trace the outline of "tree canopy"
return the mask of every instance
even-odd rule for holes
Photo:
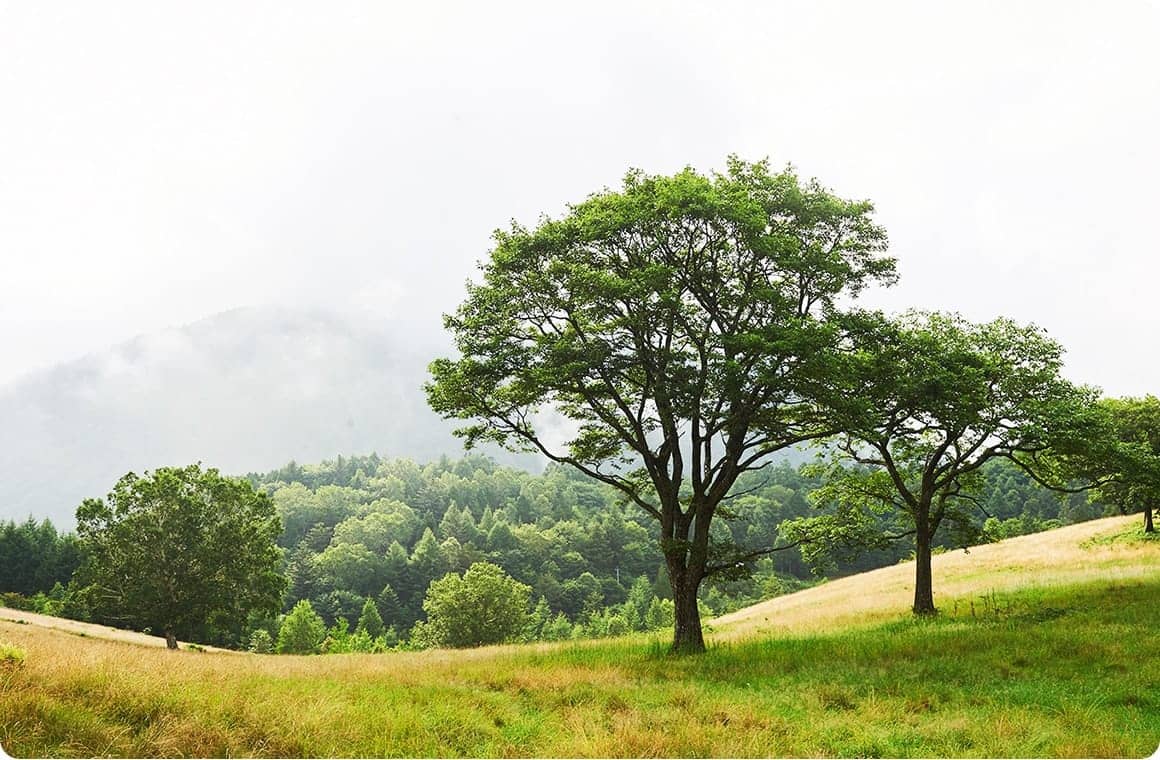
[[[605,191],[571,208],[564,218],[498,232],[480,284],[469,285],[467,300],[446,320],[461,357],[433,361],[427,392],[432,408],[446,416],[471,422],[459,431],[469,445],[483,440],[539,452],[608,484],[656,520],[676,604],[674,649],[700,652],[704,645],[694,597],[704,576],[737,566],[738,552],[710,555],[710,522],[738,477],[778,450],[833,432],[844,401],[828,380],[836,358],[841,327],[832,319],[840,298],[894,279],[895,261],[885,256],[886,234],[872,219],[870,202],[841,200],[814,182],[802,182],[791,169],[772,174],[766,162],[748,163],[732,157],[725,174],[705,176],[688,169],[667,178],[630,171],[620,192]],[[540,413],[555,410],[577,427],[567,444],[555,446]]]
[[[1100,447],[1086,447],[1071,458],[1079,461],[1078,469],[1090,478],[1103,481],[1097,493],[1101,500],[1114,505],[1123,513],[1142,511],[1144,515],[1144,532],[1154,533],[1153,511],[1160,506],[1160,398],[1149,395],[1141,398],[1108,398],[1099,400],[1099,408],[1106,416],[1113,444]]]
[[[241,625],[252,612],[277,612],[285,583],[280,571],[280,554],[275,542],[282,528],[269,496],[256,492],[246,480],[224,478],[215,470],[193,465],[183,468],[160,468],[141,477],[130,473],[121,478],[106,499],[87,499],[77,510],[78,533],[87,556],[80,573],[89,603],[100,618],[163,631],[170,648],[175,648],[178,634],[185,636],[211,622],[218,626]]]
[[[502,568],[487,562],[479,562],[472,565],[462,576],[451,572],[430,585],[423,606],[428,616],[422,634],[428,643],[437,646],[466,647],[500,643],[514,639],[522,632],[529,619],[528,610],[531,588],[507,575]]]

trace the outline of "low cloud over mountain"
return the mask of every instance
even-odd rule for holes
[[[86,497],[103,496],[123,473],[199,461],[231,474],[272,468],[292,460],[311,462],[344,454],[377,452],[386,457],[405,456],[421,461],[463,451],[449,424],[428,409],[421,387],[429,360],[448,351],[433,335],[417,337],[402,324],[364,324],[340,314],[249,307],[219,314],[187,326],[145,336],[27,377],[0,390],[0,416],[5,429],[0,441],[0,518],[49,517],[58,524],[72,526],[75,507]]]

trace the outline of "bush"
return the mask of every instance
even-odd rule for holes
[[[673,626],[675,617],[675,605],[671,599],[660,599],[654,598],[650,604],[645,617],[645,630],[659,630]]]
[[[35,611],[35,605],[32,600],[17,592],[4,592],[0,594],[0,606],[25,611]]]
[[[273,638],[268,631],[262,629],[258,629],[251,634],[249,641],[249,651],[259,654],[268,654],[273,650],[274,644]]]
[[[0,644],[0,669],[14,669],[23,666],[26,658],[26,654],[24,650],[10,645]]]

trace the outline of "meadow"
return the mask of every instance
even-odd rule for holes
[[[1138,517],[1103,520],[935,557],[936,600],[943,612],[934,619],[913,619],[906,605],[906,564],[832,582],[713,621],[708,653],[679,659],[667,654],[667,640],[644,635],[599,641],[368,655],[303,657],[188,651],[176,652],[31,624],[0,622],[0,641],[24,651],[24,662],[0,666],[0,745],[12,756],[558,756],[1145,756],[1157,750],[1160,734],[1160,542],[1141,537]]]

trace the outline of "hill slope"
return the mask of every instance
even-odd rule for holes
[[[406,324],[366,324],[334,313],[266,307],[240,309],[213,316],[187,326],[145,336],[31,376],[0,390],[0,416],[6,429],[0,439],[0,518],[49,517],[60,526],[71,527],[76,506],[86,497],[103,496],[124,472],[202,461],[232,475],[272,469],[290,461],[309,462],[344,454],[377,452],[386,457],[406,456],[420,461],[463,452],[449,425],[428,409],[422,389],[428,362],[443,348],[435,335],[419,336]]]
[[[0,743],[12,755],[511,756],[1143,756],[1155,750],[1160,733],[1160,543],[1139,539],[1130,519],[1117,518],[1040,535],[1044,550],[1028,561],[1029,542],[1015,538],[991,552],[938,557],[936,584],[963,584],[967,597],[940,596],[944,614],[933,620],[916,620],[894,605],[894,578],[885,570],[828,584],[822,590],[850,587],[824,604],[815,596],[793,633],[770,635],[742,625],[771,615],[768,602],[720,626],[709,654],[675,659],[646,637],[557,645],[508,646],[465,651],[302,657],[176,652],[78,636],[37,626],[0,622],[0,640],[25,649],[26,663],[0,672]],[[880,600],[860,610],[858,625],[838,625],[830,607],[864,596]],[[988,578],[1011,578],[981,600],[974,596]],[[774,601],[792,608],[811,591]]]
[[[936,605],[944,612],[954,612],[958,602],[968,613],[972,602],[982,608],[981,596],[1030,588],[1099,581],[1118,582],[1160,575],[1160,542],[1099,540],[1141,527],[1139,515],[1094,520],[971,548],[934,555],[932,562]],[[909,608],[913,600],[914,564],[908,562],[831,581],[815,587],[753,605],[712,621],[715,630],[727,637],[828,630],[890,619]]]

